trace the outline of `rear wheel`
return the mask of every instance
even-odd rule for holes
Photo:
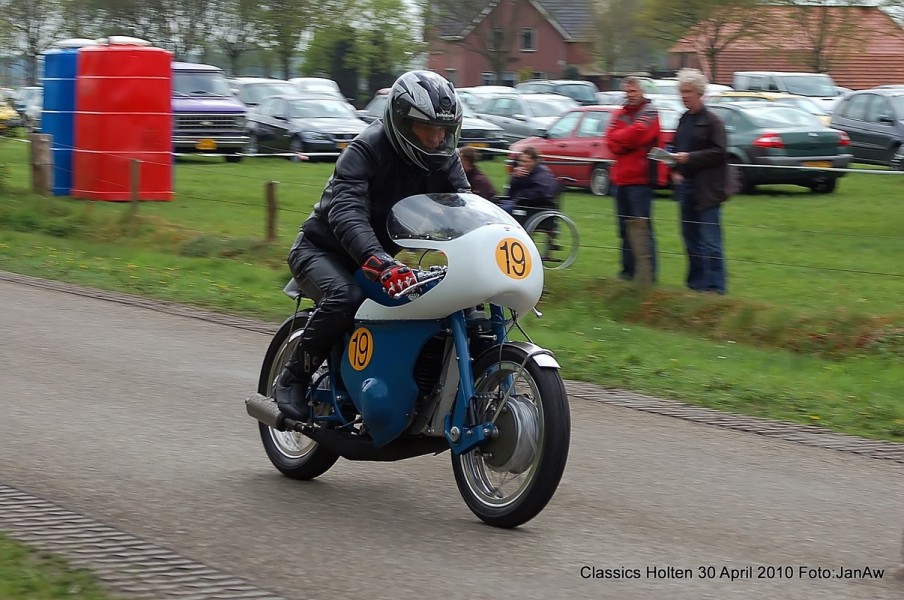
[[[239,163],[242,159],[243,158],[241,154],[238,153],[234,154],[226,155],[225,159],[227,163]]]
[[[541,367],[520,348],[505,345],[500,351],[493,349],[477,360],[474,367],[476,391],[482,399],[474,407],[478,420],[491,419],[502,402],[503,406],[495,422],[498,435],[481,446],[461,455],[452,455],[453,472],[461,495],[474,514],[490,525],[507,528],[519,526],[539,514],[554,495],[565,468],[570,440],[570,413],[563,381],[556,369]]]
[[[820,179],[811,183],[809,186],[812,191],[816,193],[827,194],[835,191],[837,184],[837,179]]]
[[[544,268],[552,270],[564,269],[572,265],[576,259],[579,247],[579,234],[575,223],[566,215],[558,211],[545,211],[531,217],[525,225],[526,232],[530,235],[541,254]]]
[[[598,165],[593,168],[590,181],[590,188],[592,193],[599,196],[611,195],[611,183],[608,165]]]
[[[730,178],[733,188],[733,192],[747,195],[755,193],[755,186],[750,180],[745,172],[745,168],[735,165],[740,162],[740,158],[732,156],[728,158],[730,163],[736,163],[730,167]]]
[[[322,475],[338,460],[339,455],[329,450],[298,432],[279,431],[259,422],[260,435],[268,457],[273,465],[286,476],[294,479],[309,480]],[[294,320],[288,319],[275,335],[265,357],[259,382],[258,392],[272,398],[275,381],[297,345],[300,334],[307,322],[309,311],[301,311]],[[330,377],[323,377],[319,386],[329,386]],[[316,382],[326,367],[325,363],[314,377]]]

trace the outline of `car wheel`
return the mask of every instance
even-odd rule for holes
[[[755,193],[755,185],[751,183],[743,167],[735,166],[730,167],[730,179],[732,186],[732,193],[738,193],[747,195]],[[729,162],[735,164],[740,163],[740,158],[733,156],[729,156]]]
[[[245,153],[249,155],[256,155],[260,152],[258,139],[256,134],[250,133],[246,148]]]
[[[904,147],[900,146],[895,148],[893,152],[889,163],[892,170],[904,170]]]
[[[812,182],[809,187],[815,193],[827,194],[835,191],[837,183],[837,179],[821,179]]]
[[[608,165],[596,165],[591,173],[590,184],[591,191],[594,195],[603,196],[610,195],[611,191],[611,183]]]

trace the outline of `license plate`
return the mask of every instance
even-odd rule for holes
[[[468,145],[475,148],[487,148],[489,144],[485,143],[469,143]]]
[[[337,143],[337,148],[341,150],[347,147],[349,143],[345,142],[339,142],[341,143]]]
[[[806,167],[823,168],[831,168],[832,166],[831,161],[803,161],[802,165]]]
[[[218,147],[215,141],[211,139],[201,139],[196,145],[196,149],[201,150],[214,150]]]

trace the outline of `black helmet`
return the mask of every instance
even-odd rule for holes
[[[452,84],[440,75],[429,71],[411,71],[400,76],[391,88],[383,120],[384,129],[396,152],[416,167],[428,172],[435,172],[444,167],[455,155],[460,137],[463,109]],[[414,131],[415,123],[443,126],[443,143],[435,148],[427,148]]]

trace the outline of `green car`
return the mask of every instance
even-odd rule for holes
[[[824,126],[814,115],[792,107],[760,102],[737,102],[722,104],[711,104],[707,107],[724,120],[728,141],[728,149],[735,189],[745,194],[754,193],[756,185],[771,184],[792,184],[806,187],[817,193],[831,193],[836,189],[837,179],[846,174],[828,169],[846,169],[852,160],[849,137],[844,132]]]

